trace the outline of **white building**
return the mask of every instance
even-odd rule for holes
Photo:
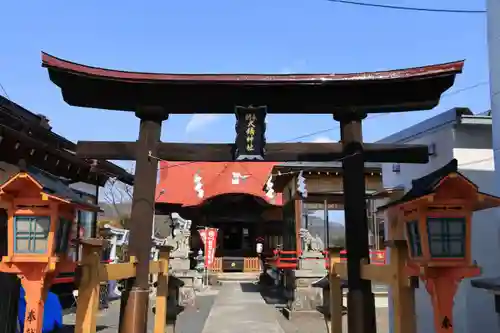
[[[482,192],[496,194],[495,185],[494,159],[492,145],[492,120],[489,113],[474,115],[467,108],[455,108],[392,135],[380,141],[382,143],[428,144],[431,154],[429,163],[424,165],[404,164],[383,164],[383,179],[384,187],[404,186],[406,191],[411,187],[411,180],[421,177],[446,164],[453,158],[458,159],[459,171],[479,186]],[[455,298],[454,315],[454,333],[470,333],[474,332],[489,333],[498,332],[498,329],[493,297],[483,290],[471,287],[470,280],[463,280]],[[472,256],[483,269],[483,277],[500,277],[500,222],[496,208],[474,214],[472,229]],[[434,331],[432,318],[433,314],[430,299],[422,283],[416,293],[417,333],[426,333]]]

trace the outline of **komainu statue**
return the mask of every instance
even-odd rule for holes
[[[321,238],[317,234],[313,237],[307,229],[303,228],[301,228],[299,232],[299,235],[303,241],[303,251],[306,252],[322,252],[324,249],[324,244]]]
[[[168,244],[173,246],[172,257],[188,257],[190,250],[190,245],[191,227],[192,221],[183,219],[180,215],[176,213],[171,213],[173,227],[172,230],[172,235],[168,237]]]

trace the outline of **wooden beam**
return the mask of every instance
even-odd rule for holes
[[[390,265],[377,265],[373,264],[361,263],[361,277],[366,280],[370,280],[377,283],[385,284],[391,286],[397,283],[396,277],[397,277],[392,266]]]
[[[130,278],[136,276],[136,262],[127,262],[129,263],[107,264],[101,264],[98,271],[99,281],[102,282],[113,280],[121,280]],[[157,274],[163,271],[163,261],[150,261],[149,265],[150,273],[153,274]]]
[[[78,157],[83,158],[103,160],[135,160],[135,150],[136,142],[120,142],[98,141],[78,141],[76,148],[76,153]]]
[[[427,145],[401,144],[389,144],[367,143],[363,143],[365,159],[366,162],[387,163],[408,163],[425,164],[429,162],[429,153]]]
[[[338,275],[341,279],[347,280],[348,279],[347,268],[347,263],[343,262],[339,263],[335,263],[335,270]]]
[[[310,161],[325,162],[339,160],[344,156],[341,143],[267,143],[265,160],[278,162],[301,161]],[[176,143],[159,143],[157,157],[163,160],[171,161],[228,162],[234,160],[234,144]],[[428,151],[426,145],[395,145],[389,144],[367,143],[364,147],[365,160],[371,162],[383,162],[428,163]],[[135,142],[103,142],[78,141],[76,150],[78,157],[87,158],[117,160],[135,160]]]

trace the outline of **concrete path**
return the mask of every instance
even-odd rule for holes
[[[250,283],[226,282],[222,286],[213,306],[206,321],[202,333],[253,333],[257,332],[266,333],[285,333],[276,319],[277,311],[271,306],[266,304],[258,291],[257,287]]]

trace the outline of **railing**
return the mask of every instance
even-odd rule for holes
[[[87,240],[81,244],[83,255],[75,273],[75,282],[78,286],[78,294],[76,314],[75,333],[96,333],[96,321],[99,298],[100,283],[112,280],[119,280],[131,278],[136,276],[136,267],[137,261],[132,256],[128,262],[113,264],[103,264],[99,260],[103,246],[103,242],[99,240]],[[149,270],[150,274],[158,274],[157,281],[155,310],[154,327],[154,333],[165,332],[167,313],[168,281],[169,253],[170,248],[163,246],[160,250],[160,259],[156,261],[150,261],[149,266]]]
[[[63,284],[67,284],[74,283],[75,281],[75,273],[73,269],[72,271],[66,272],[61,272],[57,277],[56,276],[52,282],[52,285]],[[103,260],[105,261],[101,261],[101,263],[105,264],[109,264],[113,262],[110,260]]]
[[[289,251],[277,249],[273,251],[273,257],[266,259],[267,263],[271,266],[273,266],[279,269],[296,269],[298,265],[298,258],[297,251]]]
[[[260,261],[258,257],[248,257],[244,258],[244,272],[257,272],[261,270],[260,263]]]
[[[210,269],[211,272],[222,272],[222,257],[215,257],[214,260],[212,267]]]
[[[259,257],[244,257],[244,266],[243,268],[244,272],[256,272],[261,270]],[[214,257],[214,262],[211,268],[210,269],[211,272],[219,273],[223,271],[222,264],[223,257]]]
[[[288,251],[277,249],[273,251],[273,257],[266,259],[266,263],[279,269],[296,269],[298,266],[298,259],[301,255],[303,251]],[[374,265],[386,265],[385,251],[375,250],[370,250],[370,263]],[[340,255],[338,258],[334,258],[334,260],[340,263],[345,263],[347,260],[346,256],[347,252],[344,250],[340,251]],[[325,261],[325,269],[329,269],[330,263],[328,250],[324,250],[326,251],[322,251]],[[303,258],[303,260],[316,260],[316,258]]]
[[[409,333],[416,332],[415,299],[414,289],[417,285],[419,279],[409,278],[405,271],[408,254],[406,241],[391,241],[391,256],[392,260],[388,263],[385,262],[385,251],[370,250],[370,262],[363,260],[360,263],[360,275],[363,280],[370,280],[372,283],[388,285],[393,290],[391,302],[394,306],[395,315],[391,319],[391,326],[396,333]],[[346,257],[346,251],[340,251],[340,257],[332,251],[330,259],[329,280],[329,294],[330,329],[329,333],[342,333],[344,328],[342,318],[344,311],[342,307],[342,301],[343,297],[341,285],[343,280],[348,280],[348,273]],[[335,261],[339,258],[338,262]]]

